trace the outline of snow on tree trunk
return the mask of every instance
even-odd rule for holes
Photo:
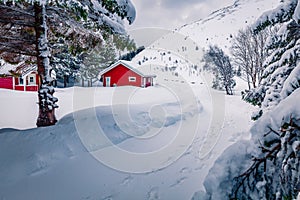
[[[58,102],[57,98],[53,97],[54,91],[54,87],[52,86],[52,82],[50,77],[50,73],[49,58],[50,54],[48,46],[47,34],[46,13],[45,5],[41,5],[37,3],[34,4],[36,27],[35,26],[36,34],[36,43],[37,59],[38,73],[40,77],[41,83],[38,94],[39,103],[39,115],[36,123],[38,127],[54,125],[56,123],[55,110],[58,106],[54,103]]]

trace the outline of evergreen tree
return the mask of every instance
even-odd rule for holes
[[[115,62],[117,57],[116,52],[116,48],[111,40],[107,40],[107,43],[100,47],[93,49],[93,51],[89,53],[84,53],[80,56],[83,61],[79,71],[79,75],[84,82],[84,80],[88,81],[88,86],[92,86],[93,82],[95,82],[99,81],[99,77],[98,76],[100,71],[108,67]]]
[[[300,28],[299,24],[300,8],[300,2],[296,0],[285,1],[275,10],[265,13],[259,20],[255,27],[256,31],[260,31],[268,26],[273,26],[278,23],[280,30],[269,39],[268,50],[271,52],[265,63],[266,69],[263,75],[263,80],[257,89],[250,91],[246,99],[254,104],[261,106],[260,114],[262,117],[255,128],[266,132],[254,132],[252,138],[259,145],[259,149],[256,154],[252,156],[252,163],[248,169],[242,174],[235,178],[232,190],[231,198],[236,199],[294,199],[299,198],[300,186],[300,131],[299,114],[297,110],[298,102],[293,98],[293,94],[299,92],[300,82],[300,65],[299,60]],[[271,108],[277,111],[281,111],[282,116],[274,116],[275,112],[270,115]],[[282,120],[282,124],[278,125],[279,118]],[[266,110],[270,111],[268,112],[261,112]],[[282,107],[287,105],[289,108]],[[289,102],[288,105],[283,102]]]
[[[260,106],[262,111],[266,109],[270,109],[278,104],[283,99],[294,91],[300,85],[296,83],[299,78],[294,74],[299,70],[297,66],[299,62],[299,49],[300,41],[299,26],[292,18],[297,2],[296,0],[284,1],[279,7],[272,12],[269,12],[262,16],[257,22],[255,31],[257,32],[261,31],[269,26],[273,26],[277,25],[280,27],[278,31],[268,39],[267,51],[269,52],[269,55],[264,63],[264,67],[265,69],[263,74],[261,83],[258,88],[251,90],[245,97],[246,101],[251,102],[252,104]]]
[[[138,48],[134,51],[130,51],[132,52],[127,53],[124,55],[123,55],[118,59],[123,60],[131,61],[134,57],[145,49],[145,48],[146,47],[142,46]]]
[[[50,72],[51,68],[49,64],[51,55],[49,47],[50,39],[54,40],[57,38],[65,38],[68,43],[69,50],[76,51],[89,48],[94,47],[97,41],[101,41],[102,35],[99,29],[106,29],[106,32],[111,31],[111,33],[124,33],[124,27],[121,20],[126,18],[131,24],[135,17],[135,11],[133,6],[130,1],[119,1],[115,0],[103,1],[94,1],[86,0],[82,1],[72,0],[63,1],[23,0],[18,1],[10,0],[0,0],[0,13],[1,32],[6,34],[0,35],[0,52],[33,56],[37,58],[38,73],[42,81],[39,91],[39,114],[37,122],[37,126],[46,126],[55,124],[56,121],[54,112],[56,107],[57,98],[53,97],[54,89],[51,84]]]

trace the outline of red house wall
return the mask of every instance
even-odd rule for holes
[[[115,84],[118,86],[122,86],[129,85],[134,86],[141,87],[142,82],[141,80],[141,76],[134,72],[129,69],[121,64],[119,64],[119,65],[109,71],[104,74],[103,75],[103,85],[106,86],[106,77],[111,77],[110,82],[111,82],[110,84],[111,88]],[[129,77],[136,77],[136,81],[134,82],[129,82]]]
[[[20,91],[24,91],[24,85],[19,85],[19,81],[18,77],[0,77],[0,88],[10,89],[14,90],[13,89]],[[38,90],[40,83],[39,75],[37,73],[36,75],[36,85],[27,85],[25,90],[28,91],[38,91]],[[15,88],[13,85],[13,78],[15,81]],[[26,78],[26,84],[28,84],[28,80]]]
[[[40,83],[39,75],[34,72],[32,73],[36,74],[36,84],[38,85],[28,85],[29,81],[28,80],[28,76],[25,81],[24,79],[24,84],[26,80],[26,88],[25,91],[38,91],[38,90]],[[24,91],[24,85],[19,85],[19,79],[17,78],[15,78],[15,90]]]
[[[38,86],[36,85],[32,85],[34,86],[26,86],[26,91],[38,91]]]
[[[2,77],[4,78],[0,78],[0,88],[9,89],[13,89],[13,77]]]
[[[15,88],[15,90],[22,91],[24,91],[24,86],[22,85],[16,85]]]

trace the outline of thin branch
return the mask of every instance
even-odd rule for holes
[[[35,15],[28,11],[30,10],[29,8],[27,13],[27,11],[22,9],[23,10],[17,9],[16,8],[12,6],[11,7],[9,6],[5,6],[7,5],[0,4],[0,10],[2,9],[8,11],[6,10],[10,10],[14,12],[19,12],[20,14],[27,15],[29,17],[35,17],[33,16]]]
[[[14,43],[14,42],[18,44],[16,41],[22,42],[22,44],[27,45],[31,45],[35,44],[35,43],[34,39],[30,40],[31,39],[26,39],[19,37],[12,37],[2,36],[0,35],[0,44],[5,43],[7,42],[1,42],[2,41],[6,41],[10,43]]]
[[[18,46],[11,46],[7,44],[1,44],[0,47],[0,52],[7,52],[17,54],[32,56],[37,56],[37,54],[34,47],[31,47],[34,49],[26,48],[24,50],[22,46],[16,47]]]
[[[4,20],[6,19],[2,17],[2,19],[0,16],[0,23],[6,23],[10,22],[9,23],[21,26],[34,27],[35,25],[33,21],[29,21],[29,20],[27,21],[10,19]]]
[[[270,135],[268,134],[273,133],[280,137],[280,133],[279,133],[273,129],[271,129],[273,128],[269,126],[267,127],[271,130],[266,134],[264,136]]]

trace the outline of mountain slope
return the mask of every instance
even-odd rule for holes
[[[220,46],[223,50],[228,51],[231,44],[232,37],[236,34],[238,30],[254,23],[257,17],[267,10],[274,8],[279,4],[279,0],[237,0],[231,5],[222,9],[216,11],[211,14],[206,18],[192,24],[184,26],[179,29],[179,33],[183,34],[188,36],[200,46],[205,47],[211,44],[216,44]]]
[[[163,68],[167,67],[172,68],[180,63],[184,63],[192,68],[198,65],[197,71],[199,71],[203,65],[203,60],[204,50],[210,45],[217,45],[225,51],[225,53],[229,54],[232,40],[239,30],[248,26],[252,25],[261,14],[268,10],[275,8],[280,3],[279,0],[236,0],[233,4],[222,9],[217,10],[204,19],[198,21],[182,27],[177,30],[169,31],[161,37],[155,41],[151,42],[151,37],[149,37],[141,30],[139,34],[135,33],[146,40],[149,38],[149,43],[151,43],[148,47],[134,58],[133,61],[144,67],[151,65],[161,66]],[[151,30],[152,35],[156,30]],[[157,32],[161,32],[160,28]],[[178,72],[181,75],[185,74]]]

